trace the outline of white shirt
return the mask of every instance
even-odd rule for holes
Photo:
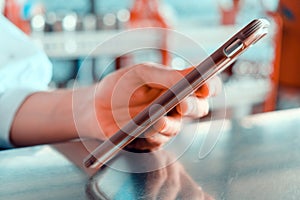
[[[0,14],[0,147],[5,148],[13,147],[10,142],[9,137],[10,129],[15,115],[22,102],[32,93],[43,90],[47,90],[47,88],[52,76],[52,66],[45,53],[34,45],[27,36],[6,19],[3,15]]]

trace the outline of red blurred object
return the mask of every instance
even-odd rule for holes
[[[221,24],[224,25],[232,25],[236,24],[236,18],[240,9],[240,4],[241,4],[240,0],[232,0],[232,7],[228,8],[225,7],[221,4],[219,4],[219,7],[221,15]]]
[[[271,90],[267,96],[264,105],[264,111],[266,112],[275,110],[277,101],[278,86],[279,82],[281,56],[282,36],[282,30],[283,24],[282,19],[278,13],[269,11],[268,10],[267,15],[273,19],[276,26],[276,31],[273,39],[275,51],[273,52],[275,53],[273,61],[273,70],[271,74],[270,73],[271,84],[272,82]]]
[[[283,33],[281,53],[280,71],[279,76],[279,81],[280,85],[289,87],[300,88],[300,69],[299,65],[300,61],[300,19],[300,4],[299,0],[280,0],[278,11],[283,21]]]
[[[161,14],[159,11],[159,4],[158,0],[135,0],[135,1],[130,12],[130,15],[129,28],[135,28],[152,27],[169,28],[168,24],[165,19]],[[162,46],[162,50],[160,50],[162,59],[162,64],[167,65],[169,65],[170,59],[170,57],[166,49],[167,49],[167,35],[163,35]]]
[[[4,16],[7,18],[20,29],[27,34],[31,33],[30,32],[30,25],[28,21],[21,18],[21,11],[22,5],[17,1],[19,0],[5,0],[4,12]]]
[[[168,24],[162,15],[160,14],[159,9],[159,4],[158,0],[135,0],[132,7],[130,11],[130,18],[128,26],[128,28],[141,28],[150,27],[169,28]],[[167,51],[167,35],[163,33],[162,37],[161,50],[159,50],[159,51],[161,55],[161,63],[164,65],[169,65],[170,63],[170,56]],[[132,58],[133,57],[126,55],[128,56],[123,56],[116,58],[116,64],[115,66],[117,70],[125,66],[129,65]]]
[[[130,26],[131,28],[150,27],[156,27],[169,28],[169,27],[166,21],[159,11],[159,5],[158,0],[135,0],[135,1],[132,8],[130,12]]]
[[[265,112],[272,111],[276,109],[278,91],[279,81],[279,75],[281,58],[282,36],[283,22],[281,17],[279,13],[277,12],[278,6],[274,7],[270,7],[267,2],[263,1],[265,0],[260,0],[260,3],[265,13],[272,21],[274,25],[273,45],[274,47],[274,55],[272,63],[272,69],[273,69],[270,75],[271,87],[269,92],[266,97],[266,99],[263,105],[263,111]]]

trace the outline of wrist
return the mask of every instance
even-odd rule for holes
[[[11,127],[10,138],[12,143],[17,146],[23,146],[64,141],[78,137],[77,135],[72,113],[72,106],[71,102],[72,92],[67,90],[59,90],[54,92],[40,92],[34,93],[26,98],[26,99],[20,107],[16,114],[13,122]]]
[[[77,89],[73,91],[72,95],[72,99],[73,117],[75,126],[78,133],[78,137],[83,138],[96,138],[102,140],[106,139],[106,137],[100,127],[98,122],[95,105],[95,89],[96,85],[93,85],[93,86],[82,88]]]

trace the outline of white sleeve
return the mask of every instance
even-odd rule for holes
[[[0,147],[5,148],[13,147],[10,142],[9,135],[12,122],[18,109],[27,96],[35,92],[48,89],[48,85],[52,76],[52,66],[45,53],[35,46],[25,34],[24,34],[8,21],[5,17],[0,14]]]

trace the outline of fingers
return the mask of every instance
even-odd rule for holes
[[[186,75],[194,69],[194,67],[192,67],[182,70],[174,70],[169,67],[154,63],[143,63],[145,64],[140,64],[135,67],[135,71],[140,78],[141,78],[143,83],[148,85],[148,86],[160,89],[167,89],[174,85],[175,84]],[[214,96],[220,92],[222,88],[222,83],[220,78],[216,76],[212,78],[205,84],[196,91],[196,96],[204,98],[210,96]]]
[[[195,95],[200,98],[205,98],[209,96],[210,95],[210,91],[208,83],[206,83],[203,85],[195,91]]]
[[[189,96],[184,100],[174,109],[176,114],[172,113],[171,115],[163,117],[150,128],[145,135],[146,138],[140,138],[143,142],[142,146],[146,149],[151,149],[156,148],[161,146],[167,142],[180,131],[181,127],[181,116],[186,116],[195,118],[199,118],[204,116],[204,115],[208,114],[209,108],[208,100],[204,98],[209,96],[213,96],[217,94],[221,89],[221,80],[217,77],[211,79],[208,83],[204,85],[195,92],[195,96]],[[171,87],[175,84],[187,74],[194,69],[193,67],[183,70],[179,71],[177,70],[173,70],[168,67],[159,64],[151,63],[147,63],[143,64],[140,64],[128,70],[133,70],[131,74],[135,84],[145,84],[151,88],[161,89],[162,91]],[[134,78],[138,77],[138,79]],[[143,94],[145,93],[143,90]]]
[[[198,98],[194,96],[189,96],[178,105],[176,107],[177,112],[183,116],[186,116],[195,118],[199,118],[204,116],[208,114],[209,110],[209,104],[207,99]]]
[[[156,171],[150,172],[147,174],[146,185],[146,190],[148,198],[146,199],[158,199],[160,191],[168,177],[167,172],[168,171],[164,168],[163,168]]]
[[[182,167],[177,163],[173,163],[164,168],[167,170],[168,175],[162,188],[161,189],[161,194],[160,199],[167,200],[172,200],[177,199],[179,191],[180,193],[181,185],[181,181],[180,172],[182,169]]]
[[[180,118],[168,116],[165,116],[160,119],[149,129],[145,135],[146,138],[148,142],[158,144],[156,145],[161,144],[161,145],[167,142],[180,131],[181,127],[181,122]]]
[[[210,96],[215,96],[221,92],[222,88],[222,81],[220,77],[216,76],[214,77],[209,81],[208,82],[209,92],[210,90],[209,95]]]
[[[169,67],[154,63],[143,63],[145,64],[140,64],[135,67],[135,71],[137,75],[141,78],[143,83],[146,84],[151,87],[161,89],[168,89],[175,84],[182,78],[190,71],[193,69],[189,68],[184,70],[176,70],[172,69]]]
[[[181,130],[181,119],[179,115],[177,114],[178,115],[170,116],[165,116],[160,119],[151,127],[144,133],[143,138],[138,138],[128,145],[128,149],[152,150],[158,149],[159,148],[166,143]]]
[[[160,148],[164,143],[160,142],[162,141],[150,142],[149,143],[148,138],[136,138],[135,140],[130,143],[130,144],[125,147],[127,150],[136,152],[136,151],[140,152],[141,151],[154,151]]]
[[[160,119],[151,127],[145,132],[142,138],[138,138],[136,139],[127,146],[127,149],[131,149],[136,150],[136,149],[143,150],[154,150],[158,149],[163,145],[170,141],[170,139],[174,136],[180,131],[181,127],[181,119],[179,115],[177,114],[178,115],[171,116],[167,116],[163,117]]]
[[[158,132],[163,135],[168,136],[173,136],[177,134],[180,131],[181,127],[181,120],[180,116],[165,116],[158,120],[153,126],[154,131]]]
[[[183,199],[188,199],[207,200],[213,200],[213,198],[202,190],[202,188],[185,172],[184,172],[180,174],[181,185],[181,189],[179,193],[179,194],[182,198]]]
[[[201,87],[195,92],[196,96],[189,96],[178,105],[176,107],[177,112],[183,116],[186,116],[195,118],[199,118],[204,116],[208,114],[209,110],[209,105],[208,101],[206,97],[214,96],[221,92],[222,87],[222,83],[220,78],[218,77],[213,77],[209,82],[205,84]]]
[[[151,144],[152,147],[158,148],[162,146],[164,144],[168,142],[171,138],[170,136],[166,136],[162,134],[158,133],[155,133],[155,134],[151,136],[147,136],[146,139],[147,142]]]
[[[211,78],[208,82],[198,89],[195,93],[197,97],[204,98],[208,97],[215,96],[221,92],[222,88],[222,83],[221,79],[217,76],[212,78]]]
[[[132,148],[137,148],[145,150],[153,150],[158,148],[169,141],[172,137],[178,134],[181,129],[182,123],[182,116],[187,116],[197,118],[201,117],[207,114],[209,108],[207,99],[202,99],[192,96],[187,98],[176,107],[177,111],[173,112],[171,116],[165,116],[160,119],[150,128],[144,134],[144,138],[140,138],[139,143],[138,142],[139,147],[135,146],[138,144],[132,143]]]
[[[181,116],[186,116],[195,118],[199,118],[204,116],[208,114],[209,108],[208,100],[206,99],[202,99],[194,96],[190,96],[183,101],[176,107],[177,113],[178,114],[174,113],[170,116],[165,116],[158,120],[145,134],[145,136],[148,142],[152,143],[158,146],[163,144],[167,142],[181,130],[182,122]]]

